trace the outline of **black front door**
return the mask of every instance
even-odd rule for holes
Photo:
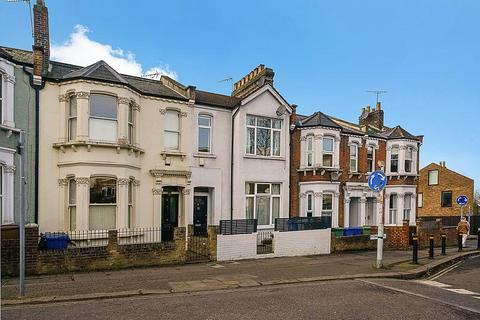
[[[162,232],[162,241],[173,241],[174,229],[176,227],[178,227],[178,194],[162,194],[162,222],[161,226]]]
[[[207,236],[207,214],[208,196],[194,196],[194,235],[199,236]]]

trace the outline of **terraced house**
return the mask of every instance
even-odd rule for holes
[[[289,199],[289,132],[291,108],[273,86],[274,71],[261,65],[234,85],[234,90],[230,96],[201,91],[164,76],[159,81],[121,74],[103,61],[84,67],[49,60],[48,40],[48,15],[37,15],[35,19],[35,42],[39,44],[30,55],[36,66],[35,79],[43,86],[40,92],[39,139],[39,226],[42,231],[119,229],[141,227],[161,227],[163,240],[172,240],[174,227],[195,224],[195,233],[204,234],[208,225],[218,224],[221,219],[257,218],[260,227],[272,229],[275,217],[288,217]]]
[[[295,111],[292,116],[292,121],[295,125],[291,135],[291,204],[290,211],[293,216],[332,216],[332,227],[374,226],[378,224],[380,217],[379,195],[369,189],[367,183],[368,176],[383,164],[388,178],[385,203],[384,220],[385,225],[402,225],[402,220],[409,220],[410,226],[415,224],[416,211],[415,200],[417,191],[419,154],[422,136],[414,136],[399,126],[391,128],[384,125],[384,112],[379,101],[374,110],[369,107],[364,108],[356,124],[317,112],[309,116],[298,115]]]

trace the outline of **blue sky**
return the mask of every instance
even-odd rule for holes
[[[72,33],[96,48],[100,46],[99,54],[110,54],[142,74],[155,69],[177,77],[180,82],[194,85],[198,88],[228,94],[232,84],[217,81],[230,77],[237,80],[261,62],[275,70],[275,86],[289,102],[299,105],[298,112],[306,115],[317,110],[355,122],[363,106],[375,104],[375,97],[364,90],[380,89],[389,91],[382,98],[386,125],[401,125],[412,133],[425,135],[421,153],[421,165],[444,160],[449,168],[474,178],[480,184],[479,151],[480,123],[480,0],[356,1],[210,1],[72,1],[46,0],[49,9],[51,42],[57,46],[57,59],[96,59],[93,49],[81,58],[77,53],[72,57]],[[31,49],[31,35],[27,5],[0,1],[0,45]]]

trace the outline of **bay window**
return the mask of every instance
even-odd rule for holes
[[[388,224],[396,224],[397,216],[397,195],[395,194],[391,194],[389,198],[389,215]]]
[[[323,150],[322,163],[323,167],[333,167],[333,163],[334,145],[334,139],[330,137],[324,137],[323,140]]]
[[[308,136],[307,139],[307,146],[306,155],[307,163],[307,167],[312,167],[314,163],[314,149],[313,151],[314,137],[312,136]]]
[[[247,133],[246,134],[246,154],[261,156],[280,156],[281,152],[281,129],[282,121],[278,119],[273,119],[259,116],[247,115],[246,120]]]
[[[398,152],[399,154],[399,148],[396,146],[391,148],[390,167],[390,172],[395,173],[399,172],[398,171],[398,161],[399,157]]]
[[[211,135],[212,121],[212,117],[207,115],[199,115],[198,120],[198,152],[211,153]]]
[[[3,102],[3,89],[4,77],[3,73],[0,73],[0,125],[3,124],[3,109],[4,111]]]
[[[277,217],[278,219],[280,212],[280,184],[272,183],[246,183],[245,191],[246,195],[246,219],[257,219],[258,225],[273,225]]]
[[[333,194],[329,193],[324,193],[322,199],[322,211],[321,215],[324,216],[332,216],[333,208]]]
[[[358,170],[358,145],[356,144],[351,144],[350,147],[350,160],[349,165],[350,163],[349,169],[350,167],[350,172],[357,172]]]
[[[105,177],[92,177],[90,180],[90,193],[89,216],[89,226],[90,230],[102,230],[115,229],[116,223],[116,218],[117,186],[115,178]]]
[[[164,130],[164,145],[166,149],[179,150],[180,140],[180,112],[173,110],[167,110],[166,112]]]
[[[306,198],[307,199],[306,214],[307,217],[311,217],[313,216],[314,208],[314,196],[313,192],[308,192]]]
[[[128,121],[127,119],[128,125],[128,129],[127,136],[128,144],[133,145],[135,141],[135,114],[134,107],[132,103],[131,102],[128,106]]]
[[[90,94],[90,106],[89,129],[89,133],[90,139],[96,141],[117,142],[117,98],[111,95],[99,94]]]
[[[74,178],[70,178],[69,180],[68,178],[68,209],[69,225],[69,229],[72,231],[76,230],[76,182]]]
[[[410,216],[412,201],[412,195],[410,194],[405,194],[404,199],[404,205],[403,216],[403,220],[410,220]]]
[[[375,171],[374,154],[374,147],[372,146],[368,146],[367,151],[367,172],[373,172]]]
[[[68,141],[73,141],[76,139],[77,131],[77,101],[76,97],[73,93],[69,98],[69,104],[68,102],[69,107],[68,112],[68,122],[67,126],[68,134],[67,132],[68,137]]]
[[[405,172],[409,173],[412,172],[413,158],[413,151],[412,147],[407,147],[405,153]]]

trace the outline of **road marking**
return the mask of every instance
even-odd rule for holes
[[[446,290],[460,294],[469,295],[478,295],[478,293],[470,291],[471,290],[461,289],[447,288],[443,288]]]
[[[429,300],[437,302],[441,304],[447,305],[456,309],[460,309],[466,311],[472,312],[473,313],[480,314],[480,310],[468,307],[462,306],[442,300],[417,293],[402,289],[380,284],[366,280],[358,279],[358,281],[360,281],[376,286],[393,291],[403,293],[405,294],[423,298]]]
[[[446,288],[451,287],[451,285],[442,283],[440,282],[429,280],[418,280],[414,281],[423,284],[440,288]]]

